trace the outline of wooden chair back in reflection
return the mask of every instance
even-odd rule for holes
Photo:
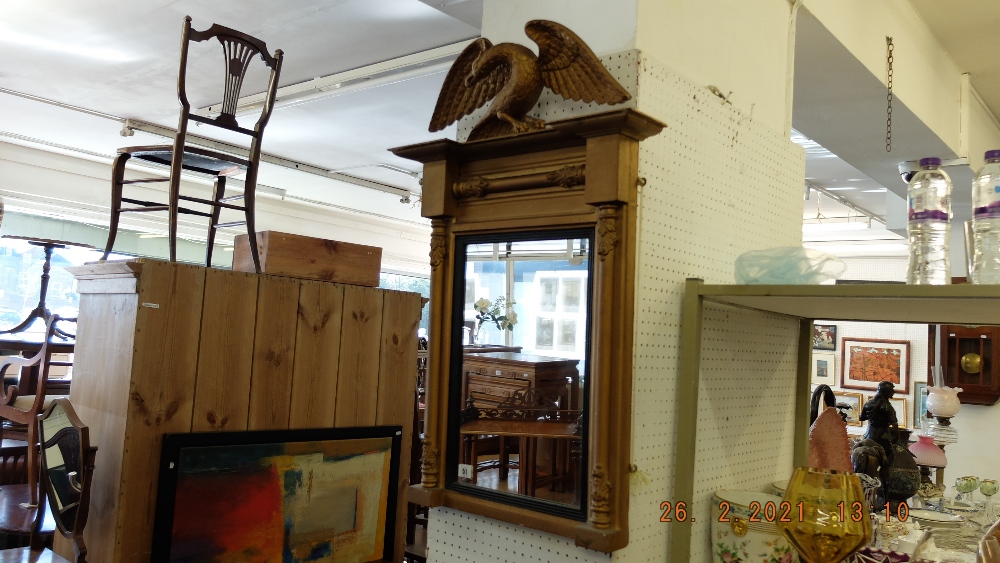
[[[97,448],[90,445],[89,430],[78,418],[68,399],[58,397],[35,419],[41,446],[41,472],[44,494],[38,506],[31,510],[33,518],[30,546],[0,551],[0,563],[86,563],[87,549],[83,539],[83,532],[89,512],[90,490]],[[54,521],[55,531],[68,540],[72,548],[71,558],[64,557],[45,547],[47,531],[52,525],[45,522],[50,519]],[[0,495],[6,491],[0,486]],[[12,509],[8,504],[4,504],[7,510]]]
[[[52,353],[49,348],[56,331],[56,324],[62,321],[73,322],[77,319],[63,319],[56,315],[52,315],[46,321],[45,336],[42,345],[34,357],[28,358],[9,356],[0,361],[0,378],[6,375],[10,367],[19,368],[24,372],[32,366],[38,366],[38,378],[33,394],[22,394],[18,385],[8,386],[0,400],[0,417],[4,424],[0,425],[0,440],[4,439],[5,425],[9,428],[11,423],[17,425],[24,425],[26,431],[27,457],[26,465],[29,489],[29,497],[26,508],[33,508],[38,504],[39,494],[38,479],[39,455],[38,450],[37,417],[47,405],[46,396],[50,369],[53,364],[51,360]]]
[[[537,487],[545,484],[558,485],[561,490],[578,490],[574,468],[579,460],[579,450],[571,445],[581,439],[581,410],[561,409],[556,399],[536,388],[513,391],[505,400],[495,407],[479,408],[471,398],[460,414],[461,426],[460,432],[463,437],[462,461],[472,465],[472,483],[478,484],[478,472],[498,467],[498,480],[506,480],[512,465],[509,454],[518,453],[518,476],[517,493],[535,497]],[[551,440],[549,475],[538,479],[538,438]],[[497,460],[480,461],[481,457],[497,455]],[[494,439],[498,446],[482,448],[479,444],[490,444]]]
[[[977,563],[1000,563],[1000,521],[996,521],[988,530],[979,542],[979,546],[977,556]]]
[[[113,248],[121,213],[168,211],[169,261],[176,261],[176,245],[179,213],[209,218],[206,264],[210,268],[216,229],[245,224],[249,237],[251,254],[256,272],[261,272],[254,223],[255,196],[263,133],[273,109],[283,56],[281,49],[269,54],[265,42],[238,31],[215,24],[205,31],[193,31],[189,15],[183,23],[177,93],[181,108],[175,139],[173,145],[135,146],[120,148],[113,164],[111,217],[109,235],[103,259],[107,259]],[[188,49],[191,41],[201,42],[215,38],[222,44],[225,61],[225,87],[218,116],[213,118],[192,113],[186,90]],[[259,56],[270,70],[269,86],[261,102],[261,114],[252,130],[241,127],[236,119],[237,105],[250,64],[254,56]],[[249,152],[246,158],[185,144],[189,120],[252,137]],[[214,176],[214,187],[211,199],[179,195],[182,169]],[[124,184],[169,182],[168,204],[123,197]],[[132,157],[151,163],[170,166],[169,178],[124,179],[125,163]],[[225,196],[226,177],[245,171],[243,195]],[[221,209],[243,211],[244,220],[219,223]],[[180,208],[179,200],[207,206],[208,211]],[[242,199],[243,206],[229,203]],[[134,207],[122,207],[123,202]]]

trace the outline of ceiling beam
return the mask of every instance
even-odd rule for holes
[[[447,72],[456,58],[475,39],[470,39],[451,44],[364,66],[354,69],[278,88],[275,97],[275,108],[288,107],[344,94],[401,82],[434,74]],[[260,109],[266,97],[266,91],[237,99],[236,115],[243,115]],[[217,115],[221,110],[221,102],[193,111],[202,116]]]
[[[371,180],[340,172],[333,171],[306,163],[262,152],[260,161],[342,182],[399,196],[401,203],[409,203],[412,195],[417,195],[406,188]],[[69,110],[122,123],[122,136],[130,136],[137,130],[171,139],[175,137],[177,130],[172,128],[134,119],[125,118],[72,105],[17,91],[0,88],[0,93],[11,95]],[[247,156],[249,151],[241,146],[188,133],[187,137],[193,144],[239,156]],[[91,151],[72,147],[62,147],[86,154]],[[43,140],[31,139],[36,143],[53,146]]]

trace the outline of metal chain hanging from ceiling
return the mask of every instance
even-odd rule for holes
[[[893,77],[893,52],[894,48],[892,36],[886,36],[887,50],[887,110],[886,133],[886,143],[885,147],[887,152],[891,152],[892,130],[892,105],[893,95],[892,91]]]

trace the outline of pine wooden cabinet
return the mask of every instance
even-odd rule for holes
[[[106,563],[149,563],[162,435],[168,433],[387,425],[403,426],[402,452],[409,451],[412,435],[420,296],[412,293],[231,271],[142,259],[68,268],[76,277],[81,298],[71,399],[82,420],[90,426],[91,442],[99,447],[92,492],[92,506],[85,534],[90,561]],[[403,560],[409,456],[400,462],[395,561]]]

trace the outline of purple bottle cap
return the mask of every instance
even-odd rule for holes
[[[1000,159],[1000,150],[990,150],[985,152],[984,159],[988,160],[995,159]]]
[[[929,157],[920,159],[919,164],[921,168],[930,166],[937,167],[941,165],[941,159],[936,157]]]

